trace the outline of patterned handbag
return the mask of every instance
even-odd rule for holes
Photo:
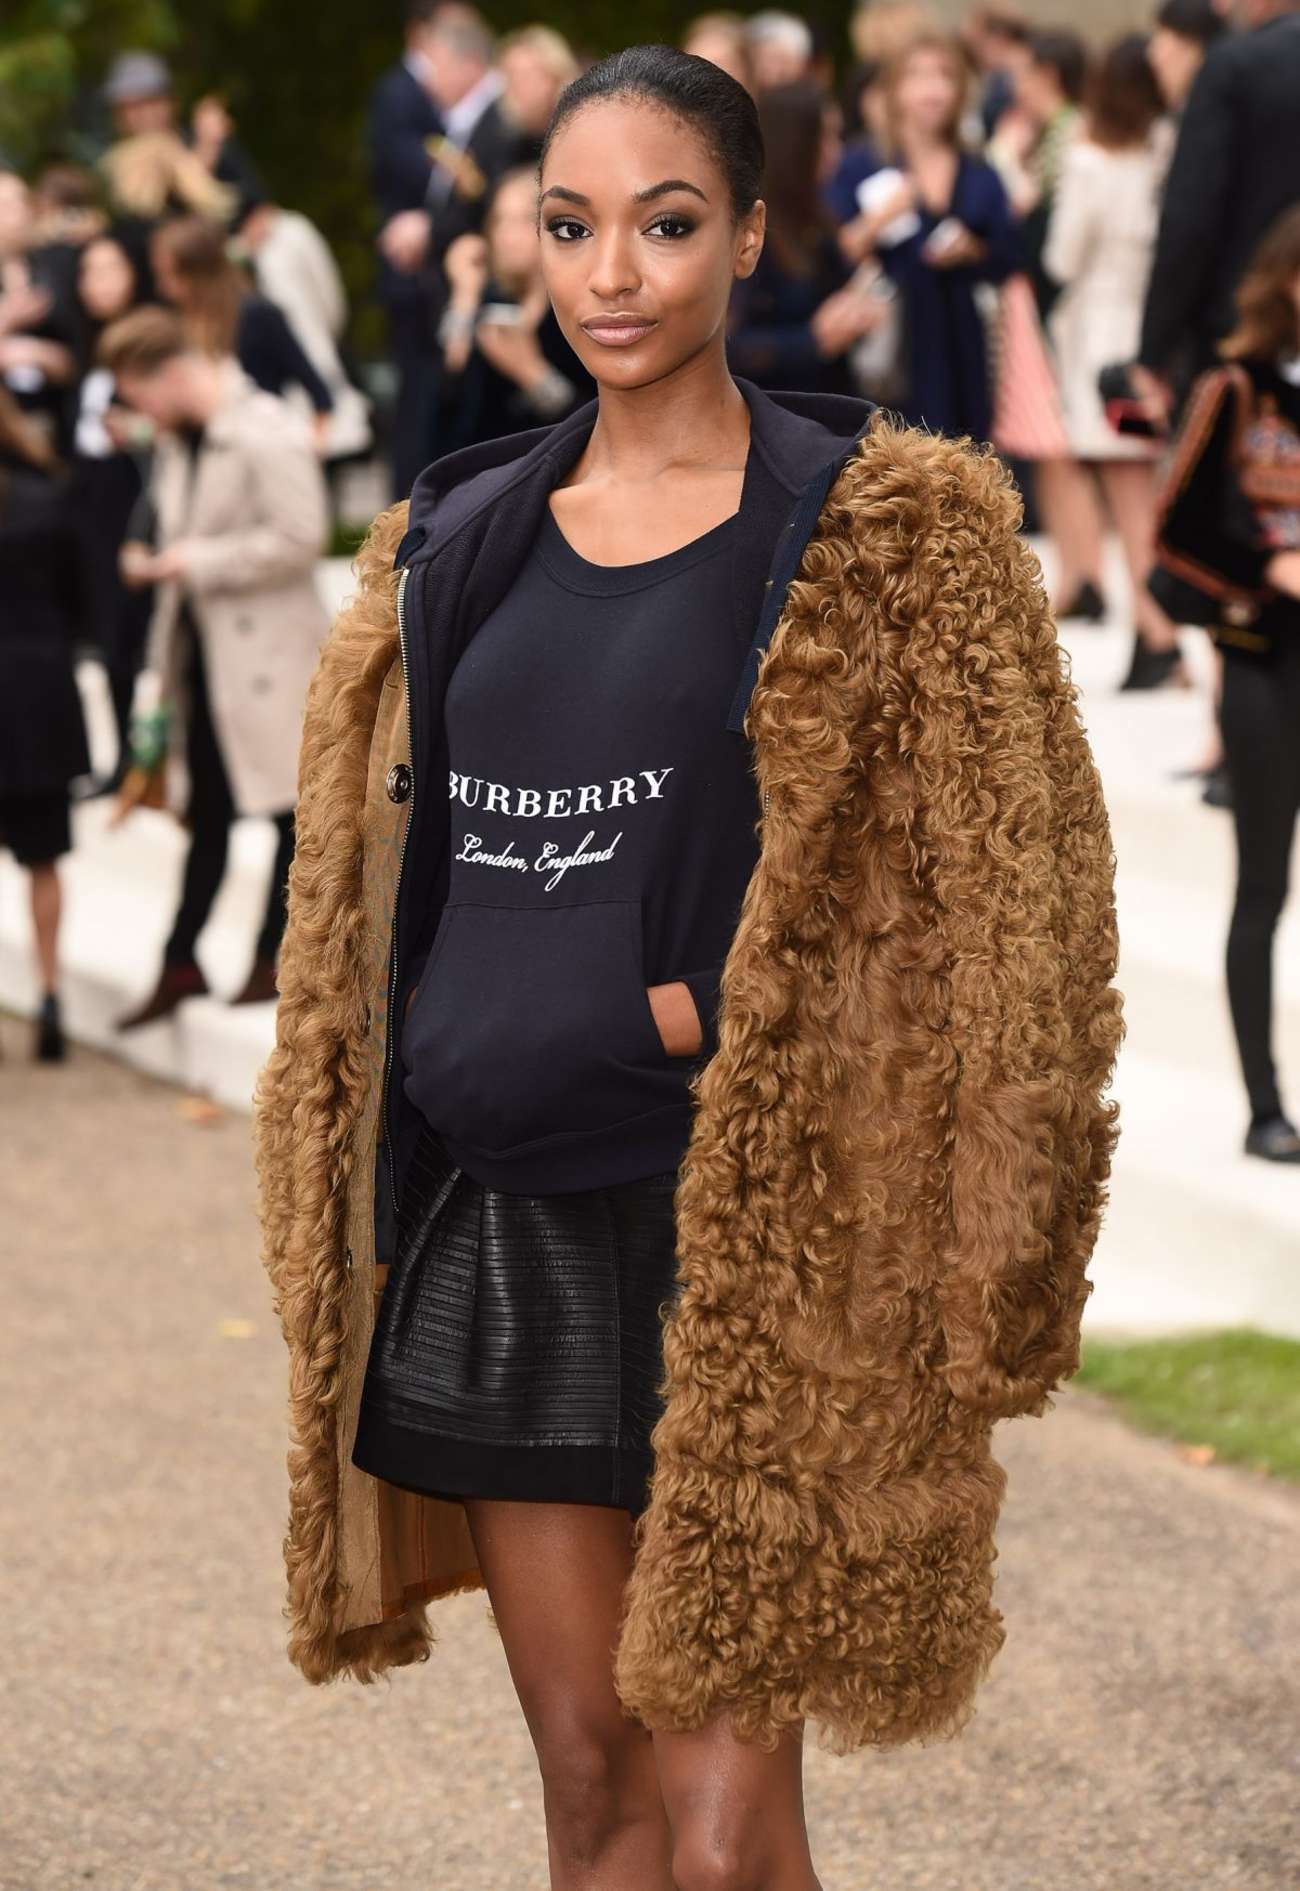
[[[1253,509],[1263,543],[1275,550],[1300,550],[1300,431],[1278,411],[1276,399],[1266,392],[1249,401],[1249,380],[1240,369],[1233,372],[1247,382],[1248,397],[1240,402],[1235,461],[1238,484]]]
[[[1193,586],[1204,608],[1193,620],[1202,623],[1216,643],[1263,656],[1272,648],[1276,594],[1258,579],[1259,552],[1300,548],[1300,436],[1267,392],[1258,392],[1248,370],[1236,363],[1206,372],[1196,384],[1164,474],[1159,495],[1153,592],[1162,603],[1162,580]]]

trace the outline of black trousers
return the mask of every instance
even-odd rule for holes
[[[1227,978],[1231,1016],[1254,1120],[1283,1112],[1272,1053],[1272,965],[1274,936],[1287,897],[1289,863],[1300,800],[1300,607],[1266,660],[1230,651],[1226,652],[1220,722],[1233,795],[1238,861],[1236,893],[1227,946]]]
[[[435,455],[436,418],[441,361],[433,335],[434,319],[430,300],[422,297],[395,301],[389,308],[390,343],[398,375],[397,403],[392,425],[391,454],[395,498],[407,498],[418,475]]]
[[[211,912],[226,869],[231,826],[237,814],[211,713],[201,642],[187,617],[183,617],[177,633],[186,640],[190,701],[186,749],[191,786],[188,813],[191,835],[184,870],[180,903],[164,955],[166,963],[173,965],[193,963],[197,939]],[[278,834],[274,865],[256,953],[259,959],[275,960],[285,926],[287,881],[294,850],[294,815],[290,810],[272,817]]]

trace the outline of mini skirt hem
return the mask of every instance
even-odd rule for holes
[[[409,1429],[380,1414],[370,1402],[362,1407],[350,1461],[358,1468],[385,1481],[420,1494],[457,1500],[467,1497],[607,1505],[627,1508],[635,1518],[646,1507],[654,1454],[604,1445],[480,1443],[447,1435]]]

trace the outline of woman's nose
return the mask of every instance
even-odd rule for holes
[[[592,244],[590,273],[588,284],[590,292],[606,301],[634,293],[640,285],[640,273],[636,263],[633,241],[626,232],[610,229],[594,237]]]

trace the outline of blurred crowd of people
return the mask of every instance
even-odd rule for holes
[[[182,115],[168,68],[151,52],[124,52],[104,83],[117,133],[96,172],[60,162],[27,179],[0,164],[0,557],[47,574],[39,621],[102,651],[122,746],[109,787],[126,809],[180,779],[191,840],[177,920],[153,990],[123,1026],[153,1022],[205,984],[194,947],[223,874],[228,827],[238,813],[270,814],[278,826],[275,884],[242,999],[271,997],[292,831],[293,786],[272,755],[289,751],[321,619],[308,601],[311,569],[328,532],[334,470],[382,450],[397,497],[442,452],[566,415],[596,390],[556,323],[541,278],[535,168],[552,107],[585,56],[541,23],[503,34],[465,0],[408,0],[404,44],[369,100],[364,151],[374,203],[374,294],[383,310],[396,397],[377,415],[348,351],[349,309],[329,245],[302,213],[272,201],[224,103],[206,96]],[[1013,465],[1046,537],[1059,617],[1113,618],[1102,559],[1107,522],[1124,550],[1133,646],[1121,689],[1186,685],[1182,628],[1204,625],[1230,668],[1221,600],[1167,544],[1169,440],[1185,406],[1226,345],[1243,353],[1240,293],[1270,232],[1300,198],[1300,12],[1291,1],[1162,0],[1147,29],[1099,47],[1011,8],[972,6],[954,34],[919,0],[862,0],[849,21],[854,65],[840,74],[811,23],[789,11],[709,12],[691,22],[680,44],[728,70],[755,98],[766,148],[767,241],[757,270],[734,287],[727,343],[733,369],[763,386],[863,393],[927,428],[989,441]],[[89,769],[68,658],[57,676],[0,596],[0,661],[57,704],[58,741],[6,740],[0,763],[0,836],[30,868],[45,1001],[42,1045],[57,1056],[55,859],[67,846],[67,785]],[[1265,881],[1236,952],[1239,1024],[1254,1039],[1297,800],[1285,756],[1273,768]],[[1227,767],[1217,715],[1200,773],[1208,800],[1251,804],[1241,779],[1269,742],[1239,740],[1238,768]],[[1297,314],[1293,281],[1268,366],[1273,411],[1288,412]],[[1281,1113],[1255,1054],[1255,1114]],[[4,691],[16,729],[32,720],[19,691]]]

